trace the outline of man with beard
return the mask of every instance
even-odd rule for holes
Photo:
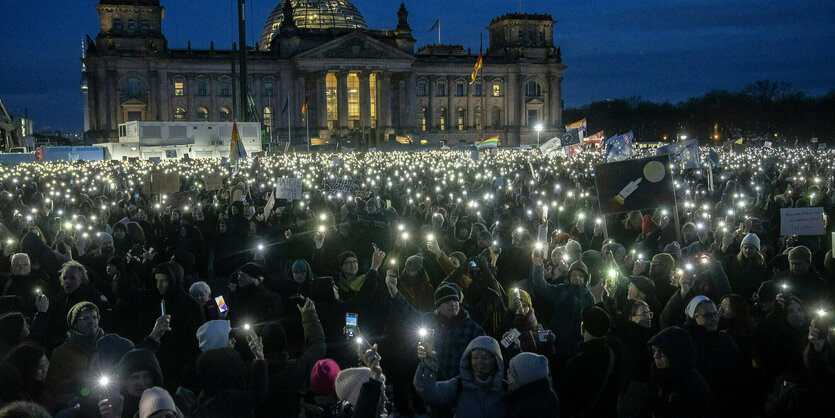
[[[31,263],[27,253],[16,253],[11,258],[10,274],[0,280],[0,293],[3,296],[18,296],[23,302],[26,310],[24,313],[28,315],[34,314],[35,310],[35,302],[38,296],[51,291],[43,274],[39,272],[35,273],[31,272]]]
[[[106,268],[108,259],[115,254],[115,250],[113,236],[103,231],[94,241],[98,239],[99,249],[92,251],[78,257],[78,261],[88,269],[88,273],[93,273],[95,278],[102,279],[107,276]]]
[[[799,299],[807,306],[817,307],[818,306],[825,306],[831,296],[829,287],[812,265],[812,253],[806,246],[796,246],[788,253],[789,267],[789,274],[787,283],[792,294]]]
[[[655,295],[662,306],[666,304],[670,297],[677,291],[676,287],[672,285],[672,277],[675,266],[675,260],[672,255],[665,253],[660,253],[653,256],[650,264],[649,277],[653,282],[655,286]]]

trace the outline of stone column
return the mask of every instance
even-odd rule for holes
[[[196,87],[194,78],[194,74],[187,74],[185,84],[186,110],[185,121],[190,121],[195,120],[196,114],[196,108],[194,96],[194,91]],[[186,135],[191,134],[191,132],[187,132]]]
[[[359,81],[359,97],[360,119],[360,125],[366,133],[371,126],[370,121],[370,73],[367,71],[356,73]]]
[[[349,131],[348,106],[348,90],[347,83],[348,71],[340,71],[336,73],[337,78],[338,118],[338,131],[337,135],[341,136]]]
[[[553,122],[555,127],[558,128],[563,125],[562,117],[563,111],[563,104],[561,96],[561,84],[564,77],[558,76],[554,85],[554,91],[555,91],[553,95],[554,99],[554,117]]]
[[[407,132],[414,131],[416,124],[416,107],[417,103],[416,88],[416,75],[413,73],[405,73],[406,79],[404,85],[405,88],[402,94],[405,105],[405,114],[403,115],[404,121],[403,125]],[[431,117],[432,113],[431,108],[432,105],[430,97],[429,107],[428,105],[427,125],[431,126]],[[429,85],[431,89],[431,81]]]
[[[328,71],[321,71],[316,74],[316,98],[315,102],[316,106],[316,129],[318,130],[320,138],[326,139],[327,135],[327,77]]]
[[[389,73],[385,72],[379,72],[377,75],[377,116],[378,128],[383,132],[384,138],[387,138],[392,125],[391,120],[391,101],[390,97],[391,81],[391,77]]]

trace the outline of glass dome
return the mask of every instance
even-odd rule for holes
[[[266,21],[258,44],[266,49],[275,35],[279,30],[284,17],[283,12],[284,1],[290,1],[294,14],[294,20],[297,27],[308,29],[367,29],[367,25],[363,17],[352,3],[347,0],[284,0],[275,7]]]

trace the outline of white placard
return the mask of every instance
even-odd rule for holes
[[[765,141],[764,143],[764,147],[767,148],[772,148],[772,142],[770,141]]]
[[[780,234],[783,236],[798,235],[825,235],[825,224],[823,207],[812,207],[810,208],[781,208],[781,230]]]
[[[290,199],[297,200],[302,198],[302,183],[301,179],[293,178],[278,178],[276,181],[276,188],[275,197],[281,199]]]

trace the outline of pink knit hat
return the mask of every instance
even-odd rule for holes
[[[313,393],[317,395],[325,395],[335,393],[335,381],[340,371],[340,368],[334,360],[328,359],[323,359],[316,362],[312,369],[310,377],[310,387]]]

